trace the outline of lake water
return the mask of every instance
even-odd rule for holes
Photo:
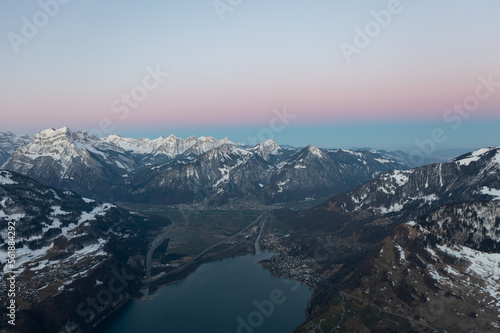
[[[131,301],[125,308],[111,317],[99,328],[98,332],[125,333],[150,332],[177,333],[265,333],[290,333],[305,320],[304,311],[313,292],[308,287],[291,280],[276,278],[256,262],[270,257],[272,253],[263,251],[254,255],[247,255],[202,265],[184,281],[161,287],[153,298],[145,301]]]

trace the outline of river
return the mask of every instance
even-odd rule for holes
[[[290,333],[305,320],[304,312],[312,293],[311,289],[294,281],[276,278],[256,263],[273,255],[270,251],[259,252],[254,255],[249,255],[203,264],[185,280],[162,287],[149,300],[132,300],[121,310],[110,317],[98,328],[96,332],[117,333],[156,332],[171,333],[256,333],[260,332],[279,333]]]

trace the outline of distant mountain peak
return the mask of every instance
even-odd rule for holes
[[[69,141],[73,143],[77,143],[78,142],[83,143],[94,142],[98,142],[101,140],[93,135],[86,132],[73,131],[67,127],[61,127],[63,128],[56,129],[52,128],[40,131],[35,134],[34,139],[40,141],[38,142],[42,142],[45,140],[52,140],[61,138],[65,138]]]
[[[253,147],[252,146],[249,150],[260,156],[262,158],[267,161],[269,161],[270,157],[270,155],[279,155],[282,148],[272,139],[259,143]]]
[[[307,152],[308,152],[320,158],[324,158],[322,150],[311,145],[308,145],[306,148]]]

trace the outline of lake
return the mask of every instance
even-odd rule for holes
[[[273,253],[264,251],[253,255],[247,255],[223,260],[202,265],[185,280],[159,288],[152,299],[130,301],[126,307],[112,316],[98,328],[97,332],[126,333],[149,332],[180,333],[256,333],[260,332],[279,333],[290,333],[305,320],[304,312],[312,293],[311,289],[295,281],[274,277],[256,262],[271,257]]]

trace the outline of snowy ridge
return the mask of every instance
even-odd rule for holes
[[[373,180],[352,191],[347,196],[348,210],[354,211],[367,210],[376,211],[383,215],[388,214],[411,214],[421,210],[428,211],[441,205],[452,202],[466,202],[482,200],[500,200],[500,148],[485,148],[462,156],[449,162],[429,165],[409,170],[393,170],[378,176]]]
[[[16,182],[11,179],[11,173],[4,171],[0,171],[0,185],[7,185],[16,184]]]
[[[262,157],[265,161],[268,161],[271,157],[271,155],[279,155],[282,150],[282,149],[273,139],[260,143],[253,147],[248,150]]]
[[[461,166],[469,166],[471,163],[479,161],[480,159],[484,157],[489,153],[493,151],[497,151],[494,161],[498,164],[500,164],[500,153],[499,148],[482,148],[472,152],[464,155],[457,158],[451,161],[460,165]]]
[[[162,155],[173,158],[184,153],[189,150],[194,154],[199,155],[217,147],[223,144],[231,144],[232,142],[226,138],[222,140],[218,140],[214,138],[202,136],[196,139],[194,136],[184,139],[175,137],[174,135],[171,135],[166,138],[162,137],[152,140],[143,138],[139,139],[126,138],[116,134],[112,134],[101,140],[111,143],[135,155],[146,155],[151,154],[155,156]]]
[[[311,145],[310,144],[307,148],[310,153],[318,157],[319,158],[323,158],[323,152],[319,149]]]

